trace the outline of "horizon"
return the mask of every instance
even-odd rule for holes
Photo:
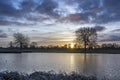
[[[73,42],[75,38],[75,32],[78,28],[85,27],[95,27],[98,32],[98,41],[101,42],[116,42],[120,43],[120,25],[120,10],[119,12],[120,6],[120,1],[118,0],[90,0],[86,1],[80,0],[58,0],[60,1],[54,0],[10,0],[8,1],[4,0],[0,0],[0,46],[4,47],[8,46],[9,42],[13,40],[13,36],[12,35],[17,32],[19,32],[26,35],[30,37],[32,43],[33,42],[37,42],[39,46],[40,45],[63,45],[67,43],[69,43],[68,44]]]

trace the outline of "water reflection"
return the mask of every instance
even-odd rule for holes
[[[86,55],[82,54],[84,55],[74,54],[76,55],[72,55],[71,58],[71,62],[73,65],[71,66],[74,66],[74,71],[75,71],[86,74],[90,74],[93,73],[91,74],[96,75],[97,69],[98,68],[97,65],[98,67],[97,62],[97,55],[95,58],[95,55],[89,54]]]
[[[94,56],[96,55],[91,55],[93,54],[89,55],[85,55],[84,57],[84,60],[83,65],[84,63],[83,68],[83,73],[87,74],[91,74],[91,73],[95,75],[97,72],[97,57]]]
[[[79,72],[83,74],[91,74],[99,76],[106,76],[112,79],[113,78],[115,78],[120,77],[118,74],[120,74],[120,65],[119,63],[120,59],[120,55],[101,54],[88,54],[84,55],[84,54],[66,53],[44,53],[46,54],[39,53],[27,54],[29,53],[25,53],[21,54],[0,54],[0,71],[6,71],[4,70],[14,71],[25,72],[30,73],[34,71],[48,71],[53,70],[57,72],[62,71],[68,72],[74,71]]]

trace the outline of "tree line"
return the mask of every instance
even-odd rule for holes
[[[110,49],[115,48],[120,48],[120,47],[119,45],[114,43],[112,44],[106,44],[98,45],[97,42],[97,30],[95,28],[91,27],[84,27],[80,28],[75,31],[76,37],[74,47],[74,49],[84,48],[84,49],[86,53],[86,49],[90,49],[101,48],[107,49],[108,48],[112,48]],[[27,36],[21,33],[15,33],[13,34],[14,40],[9,43],[9,47],[12,48],[22,48],[20,49],[25,48],[56,48],[54,49],[59,48],[70,48],[70,44],[66,44],[63,46],[54,46],[50,45],[46,47],[47,46],[41,46],[39,47],[37,43],[38,42],[30,42],[30,38]]]
[[[37,42],[31,42],[30,44],[30,38],[27,36],[21,33],[15,33],[13,34],[14,40],[9,43],[9,47],[11,48],[15,47],[13,48],[22,48],[20,49],[25,48],[36,48],[37,46]]]

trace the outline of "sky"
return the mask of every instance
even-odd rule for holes
[[[98,35],[98,41],[101,42],[106,42],[110,41],[111,42],[116,41],[120,41],[120,0],[0,0],[0,46],[7,46],[9,42],[13,40],[13,34],[19,32],[24,34],[30,37],[31,42],[36,42],[40,45],[57,45],[69,43],[73,42],[75,38],[75,32],[78,28],[83,27],[92,27],[96,28]]]

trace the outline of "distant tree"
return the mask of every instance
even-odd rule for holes
[[[71,44],[67,44],[69,45],[66,47],[71,48]]]
[[[76,49],[81,47],[79,46],[81,45],[76,44],[74,46]]]
[[[85,51],[86,53],[86,49],[87,47],[92,48],[95,46],[97,39],[97,34],[96,29],[88,27],[84,27],[82,28],[78,28],[80,29],[76,30],[76,43],[79,44],[83,44]]]
[[[101,48],[109,49],[112,49],[119,48],[119,45],[115,43],[110,43],[108,44],[103,44],[102,43]]]
[[[36,48],[37,46],[37,42],[33,42],[30,44],[30,48]]]
[[[13,49],[14,45],[12,41],[10,41],[9,46],[11,49],[12,47]]]
[[[66,44],[62,47],[67,48],[67,44]]]
[[[13,35],[14,39],[14,44],[18,47],[20,48],[24,48],[28,47],[29,43],[29,39],[30,41],[29,37],[28,37],[21,33],[14,33]]]

